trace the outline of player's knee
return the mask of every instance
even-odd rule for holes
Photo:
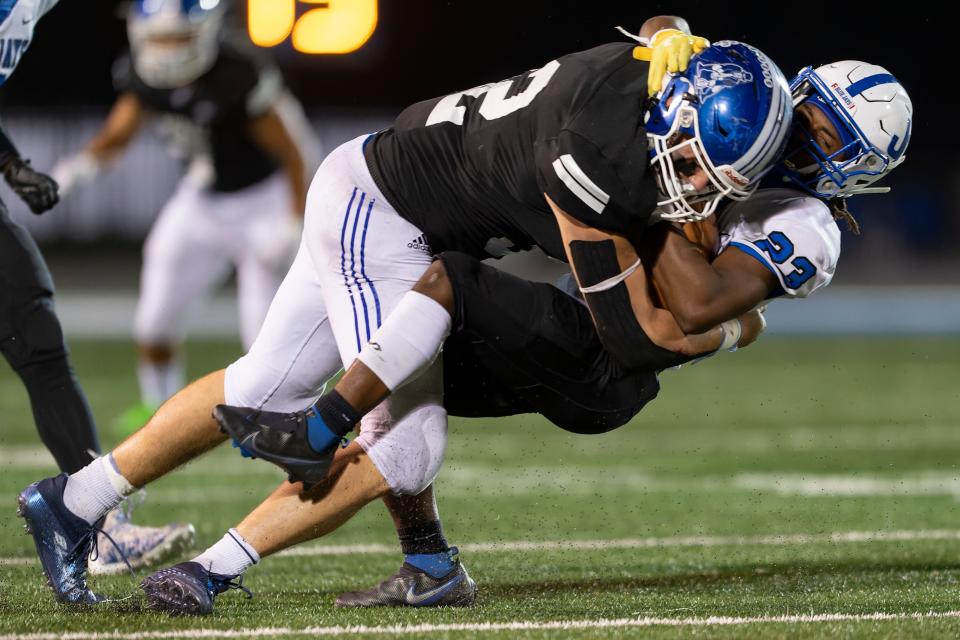
[[[366,417],[358,440],[378,469],[394,494],[403,495],[417,495],[430,486],[438,474],[444,459],[447,436],[447,413],[442,407],[435,405],[425,405],[412,410],[388,429],[369,429]]]
[[[224,395],[226,405],[256,407],[272,411],[296,411],[301,410],[315,402],[321,390],[296,384],[295,381],[287,379],[287,372],[279,370],[263,359],[252,353],[248,353],[227,367],[224,378]]]
[[[66,359],[66,349],[61,326],[55,314],[52,299],[48,297],[40,297],[25,303],[13,311],[11,333],[0,340],[0,350],[13,368],[18,372],[33,365]]]
[[[173,360],[175,353],[173,345],[167,342],[143,342],[138,344],[137,349],[140,358],[156,364],[166,364]]]
[[[433,262],[420,278],[418,282],[414,285],[413,290],[429,297],[444,307],[449,313],[453,314],[454,304],[454,298],[452,285],[443,261],[438,259]]]

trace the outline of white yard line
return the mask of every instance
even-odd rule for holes
[[[840,613],[745,617],[728,617],[718,616],[685,618],[651,617],[612,619],[552,621],[540,622],[520,621],[498,622],[368,626],[364,625],[293,628],[285,627],[268,627],[231,630],[203,629],[172,631],[108,632],[37,633],[0,635],[0,640],[146,640],[151,639],[277,637],[301,635],[318,636],[334,636],[364,634],[414,635],[427,633],[525,631],[555,631],[669,626],[674,627],[691,626],[702,627],[776,623],[791,624],[834,622],[855,622],[948,619],[960,618],[960,611],[949,612],[844,614]]]
[[[772,546],[835,543],[960,540],[960,530],[897,530],[891,531],[856,531],[809,534],[800,533],[757,536],[695,536],[634,538],[607,540],[523,541],[511,541],[476,543],[466,543],[459,546],[460,550],[467,553],[517,551],[571,551],[594,550],[637,549],[673,547],[697,547],[767,545]],[[364,545],[310,545],[293,548],[278,554],[282,556],[322,556],[364,554],[398,553],[397,545],[368,544]]]
[[[917,472],[908,476],[883,476],[868,474],[816,474],[742,473],[734,477],[733,484],[739,489],[770,491],[780,495],[812,497],[823,496],[890,496],[927,495],[960,496],[960,476],[955,472]]]
[[[459,544],[460,551],[468,553],[530,551],[578,551],[683,547],[746,546],[756,545],[767,546],[885,542],[939,541],[960,541],[960,530],[893,530],[889,531],[853,531],[816,534],[797,533],[756,536],[699,536],[657,537],[597,540],[529,541],[517,540]],[[297,547],[278,553],[279,557],[300,557],[390,554],[400,553],[396,544],[325,545],[315,544]],[[0,565],[20,565],[33,564],[36,560],[31,557],[0,558]]]

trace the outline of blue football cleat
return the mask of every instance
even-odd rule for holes
[[[213,574],[197,562],[189,561],[156,571],[142,581],[140,587],[144,591],[149,608],[166,612],[172,615],[208,615],[212,613],[215,597],[221,593],[231,589],[242,590],[248,598],[253,598],[250,590],[242,586],[242,577]]]
[[[67,473],[29,485],[18,497],[18,514],[25,519],[27,532],[31,534],[48,583],[60,603],[83,605],[95,604],[106,599],[91,590],[86,583],[88,558],[95,548],[100,522],[92,525],[70,512],[63,503],[63,493],[67,478]]]

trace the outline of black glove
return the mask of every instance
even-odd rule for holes
[[[34,214],[41,214],[56,205],[59,200],[58,185],[51,177],[36,171],[30,166],[29,161],[18,157],[14,157],[8,160],[0,170],[11,188],[28,206]]]

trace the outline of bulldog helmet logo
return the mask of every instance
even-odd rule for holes
[[[739,85],[753,82],[753,74],[739,65],[732,63],[713,63],[699,65],[695,78],[695,89],[701,100],[705,100],[725,89]]]

